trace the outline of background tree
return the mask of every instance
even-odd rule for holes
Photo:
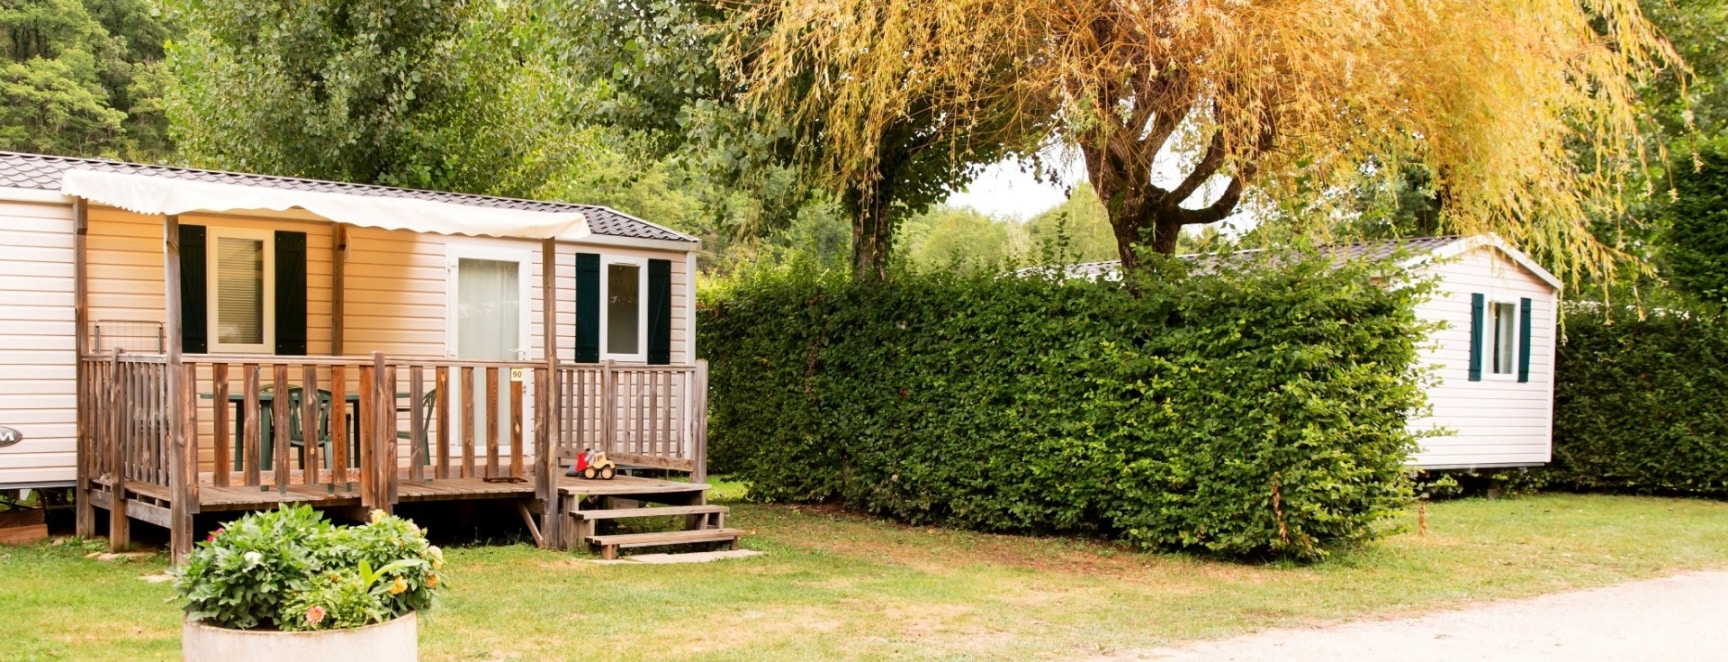
[[[1717,140],[1700,146],[1693,155],[1693,163],[1675,169],[1672,177],[1674,197],[1663,209],[1664,230],[1661,235],[1661,266],[1675,288],[1697,300],[1718,304],[1728,303],[1728,141]]]
[[[1027,232],[1033,245],[1045,245],[1055,242],[1064,243],[1069,258],[1079,262],[1093,262],[1117,259],[1116,244],[1108,212],[1101,203],[1090,183],[1082,181],[1073,187],[1064,203],[1033,217],[1027,221]]]
[[[802,180],[790,157],[790,142],[778,128],[748,114],[737,102],[735,87],[723,84],[717,52],[725,39],[748,40],[736,12],[713,0],[580,0],[538,3],[552,30],[546,45],[569,84],[580,89],[584,107],[579,122],[601,138],[591,151],[601,165],[570,169],[555,194],[604,203],[694,232],[704,240],[705,268],[725,270],[742,261],[784,258],[805,247],[827,261],[826,251],[846,249],[834,244],[830,226],[838,212],[827,193]]]
[[[544,27],[525,4],[480,2],[356,3],[327,0],[287,3],[205,0],[181,5],[192,32],[171,50],[170,64],[178,82],[168,101],[175,136],[186,158],[199,165],[283,175],[499,195],[532,196],[581,145],[565,114],[574,107],[537,46]]]
[[[907,217],[920,213],[975,177],[981,167],[1017,150],[1034,151],[1035,142],[1007,142],[1000,137],[1037,135],[1021,125],[1042,122],[1039,114],[1018,112],[1019,100],[1006,95],[976,96],[972,91],[1011,86],[1019,73],[1013,52],[984,43],[993,35],[970,31],[982,7],[975,3],[884,3],[873,0],[791,0],[753,3],[740,19],[740,37],[726,41],[722,56],[743,91],[743,107],[768,125],[788,130],[796,159],[814,182],[835,192],[852,225],[852,264],[859,278],[885,278],[896,226]],[[940,58],[963,59],[964,66],[937,76],[924,63]],[[960,115],[949,110],[963,104],[971,111]]]
[[[0,3],[0,149],[80,156],[104,156],[146,161],[167,159],[171,151],[160,99],[166,79],[162,50],[171,33],[170,25],[147,0],[14,0]]]
[[[1027,254],[1028,242],[1025,225],[1016,221],[996,218],[971,208],[936,205],[924,212],[906,219],[896,237],[895,254],[917,266],[930,268],[954,266],[961,269],[984,268],[1001,268]]]
[[[1589,217],[1621,207],[1625,172],[1639,161],[1636,82],[1675,56],[1630,0],[1582,4],[1565,0],[1400,0],[1378,3],[1313,0],[1267,4],[1212,0],[1177,3],[1125,3],[1112,0],[1031,0],[912,3],[878,14],[849,2],[763,1],[783,21],[782,37],[798,51],[771,80],[809,76],[839,91],[807,101],[782,92],[757,98],[822,118],[834,170],[868,178],[895,110],[932,108],[935,117],[972,128],[944,145],[1025,144],[1027,132],[1054,129],[1082,151],[1091,182],[1109,211],[1122,262],[1133,269],[1140,248],[1173,254],[1183,227],[1222,220],[1253,193],[1272,200],[1320,194],[1358,180],[1369,161],[1422,164],[1434,177],[1431,187],[1446,191],[1444,225],[1460,232],[1494,231],[1543,255],[1561,272],[1601,271],[1618,255],[1591,235]],[[1180,160],[1182,175],[1168,188],[1152,182],[1159,159]],[[1578,167],[1582,148],[1595,158]]]

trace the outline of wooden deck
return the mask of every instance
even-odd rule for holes
[[[281,504],[303,504],[318,508],[357,507],[361,496],[354,485],[304,484],[296,482],[283,490],[275,486],[247,487],[201,485],[199,489],[199,512],[213,512],[269,509]],[[611,480],[592,480],[568,477],[561,478],[559,492],[571,505],[572,512],[583,497],[615,497],[662,503],[697,503],[711,486],[704,483],[665,480],[621,475]],[[404,473],[399,476],[397,503],[466,500],[536,498],[532,482],[490,482],[481,477],[426,480],[412,480]],[[146,501],[166,506],[173,499],[170,488],[144,483],[127,483],[126,489]]]

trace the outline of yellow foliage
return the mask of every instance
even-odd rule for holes
[[[927,0],[746,0],[758,37],[729,44],[735,79],[756,108],[792,121],[823,172],[844,186],[877,186],[884,136],[910,116],[935,116],[950,130],[929,132],[948,149],[966,150],[985,142],[1023,148],[1056,137],[1082,149],[1091,179],[1117,222],[1182,226],[1216,217],[1175,208],[1213,176],[1230,180],[1217,212],[1228,214],[1245,187],[1274,198],[1322,193],[1362,176],[1366,163],[1412,159],[1428,165],[1445,197],[1448,229],[1467,233],[1491,231],[1547,257],[1556,270],[1572,275],[1610,270],[1619,255],[1590,235],[1588,217],[1619,211],[1627,172],[1643,164],[1635,85],[1679,59],[1630,0]],[[1195,156],[1189,180],[1167,190],[1150,183],[1152,159],[1172,149]]]

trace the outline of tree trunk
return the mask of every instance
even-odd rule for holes
[[[855,277],[861,280],[886,280],[892,244],[893,221],[890,217],[886,197],[879,187],[874,193],[866,195],[855,189],[848,191],[845,198],[846,206],[852,217],[852,261]]]

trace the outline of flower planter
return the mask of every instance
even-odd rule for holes
[[[296,662],[417,662],[417,617],[411,613],[391,621],[353,629],[288,632],[226,629],[187,620],[183,626],[182,652],[185,662],[291,661]]]

